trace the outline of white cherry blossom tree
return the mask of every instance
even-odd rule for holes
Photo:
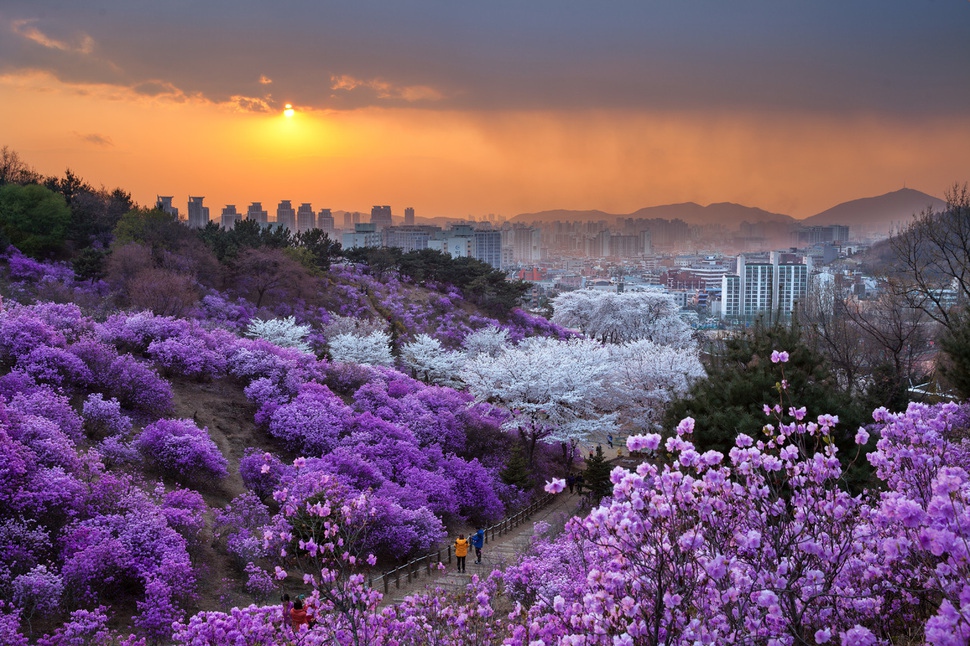
[[[379,330],[363,336],[347,333],[338,334],[329,340],[330,355],[333,360],[339,362],[372,365],[392,366],[394,362],[390,347],[390,335],[386,332]]]
[[[498,355],[510,343],[508,331],[493,325],[473,332],[467,335],[462,344],[463,350],[470,359],[481,354],[485,354],[493,357]]]
[[[696,346],[692,344],[685,347],[674,347],[657,344],[647,340],[638,340],[628,343],[609,346],[611,373],[606,390],[608,399],[618,412],[622,427],[632,433],[651,432],[655,430],[667,404],[673,397],[686,393],[693,382],[706,376]]]
[[[304,352],[311,352],[311,347],[307,341],[307,337],[311,330],[311,326],[298,324],[293,316],[281,319],[261,320],[255,319],[250,322],[246,330],[246,337],[262,339],[281,347],[295,348]]]
[[[478,401],[485,401],[504,407],[510,415],[505,425],[506,430],[518,433],[525,449],[527,460],[532,464],[538,442],[561,442],[566,453],[580,442],[595,438],[599,439],[614,431],[616,416],[600,407],[605,391],[605,382],[610,372],[608,350],[595,341],[588,339],[558,340],[534,336],[515,346],[507,347],[495,357],[482,353],[468,362],[460,375]]]
[[[460,385],[458,374],[464,363],[464,357],[462,353],[448,350],[443,348],[439,340],[426,334],[419,334],[413,341],[402,345],[400,358],[402,365],[412,372],[412,376],[427,383],[452,387],[456,387]]]
[[[552,321],[560,325],[578,330],[587,336],[603,343],[620,343],[643,339],[670,346],[681,347],[692,343],[692,331],[679,314],[679,308],[670,296],[655,292],[600,292],[592,290],[579,290],[558,295],[552,302],[554,313]]]

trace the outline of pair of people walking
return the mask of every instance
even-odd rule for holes
[[[455,552],[458,572],[466,572],[466,560],[470,546],[475,549],[476,559],[476,564],[482,564],[482,550],[484,546],[485,538],[485,534],[484,529],[478,528],[476,532],[467,540],[464,534],[460,534],[455,543]]]

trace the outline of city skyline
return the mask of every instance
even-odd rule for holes
[[[759,2],[621,2],[605,6],[571,2],[493,3],[482,7],[418,3],[297,3],[282,9],[256,2],[184,6],[108,0],[97,8],[46,1],[9,0],[0,11],[0,141],[45,175],[61,174],[67,167],[94,183],[129,190],[140,204],[151,205],[159,189],[168,195],[205,195],[214,207],[238,202],[242,193],[269,204],[273,195],[365,213],[373,203],[411,205],[424,217],[513,216],[519,213],[561,208],[627,212],[657,204],[735,202],[803,218],[850,199],[910,187],[935,195],[970,178],[970,117],[964,107],[970,103],[970,2],[881,2],[770,4]]]

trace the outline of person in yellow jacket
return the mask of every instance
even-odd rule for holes
[[[461,572],[465,572],[465,563],[469,548],[469,541],[466,539],[464,534],[460,534],[455,543],[455,553],[457,561],[458,571]]]

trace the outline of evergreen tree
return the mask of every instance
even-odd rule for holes
[[[78,279],[95,281],[104,278],[106,274],[106,261],[110,251],[88,247],[81,250],[74,258],[72,263],[75,274]]]
[[[962,313],[955,320],[955,324],[941,337],[940,342],[946,358],[941,367],[942,374],[956,391],[961,399],[970,399],[970,307],[965,307]]]
[[[782,369],[771,361],[771,351],[787,351],[790,359],[782,365],[787,384],[785,401],[781,402],[786,412],[788,406],[805,407],[809,419],[821,414],[837,414],[841,420],[835,431],[837,443],[849,459],[854,456],[853,437],[859,427],[871,421],[863,407],[841,392],[827,368],[823,357],[810,349],[802,340],[800,329],[796,321],[790,325],[757,323],[749,333],[726,341],[722,350],[713,353],[707,368],[708,377],[695,383],[685,396],[672,402],[664,417],[663,428],[671,433],[683,417],[695,418],[695,428],[692,440],[700,452],[714,449],[727,454],[734,445],[737,434],[742,433],[757,439],[764,425],[773,421],[764,413],[764,405],[772,406],[780,402],[779,391]]]
[[[596,449],[586,461],[586,467],[583,472],[584,484],[585,488],[590,491],[595,499],[598,500],[605,496],[610,494],[612,487],[610,479],[611,466],[603,454],[602,446],[597,445]]]
[[[328,270],[333,259],[340,257],[341,253],[341,243],[331,240],[328,234],[320,229],[315,228],[309,231],[298,233],[294,238],[294,242],[301,248],[307,251],[314,267],[319,270],[324,271]]]
[[[48,256],[63,249],[70,220],[70,210],[62,196],[42,186],[34,184],[23,186],[15,184],[8,184],[0,189],[0,233],[26,255],[37,257]]]
[[[528,490],[532,488],[534,484],[532,477],[532,472],[524,455],[520,446],[516,444],[512,446],[506,463],[499,473],[499,476],[505,484],[515,486],[523,490]]]

